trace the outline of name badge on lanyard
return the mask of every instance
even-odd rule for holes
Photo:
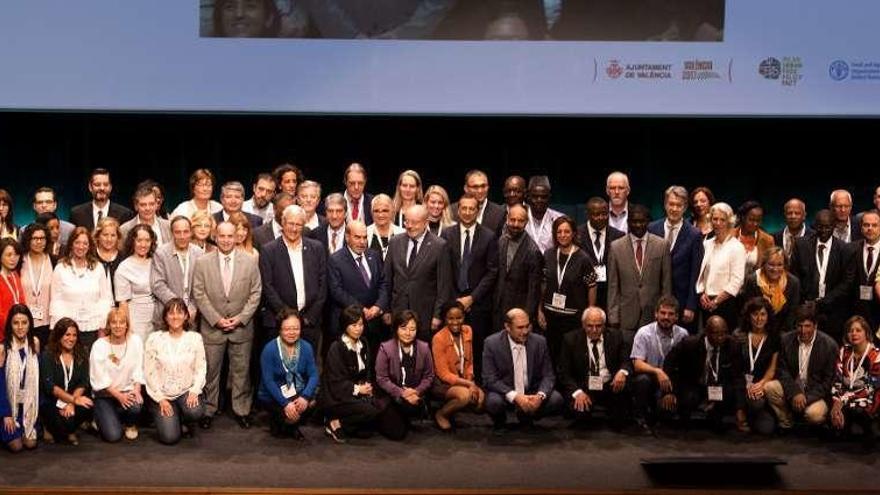
[[[719,402],[723,401],[723,391],[721,385],[709,385],[707,388],[708,401]],[[718,382],[720,362],[720,349],[715,359],[714,368],[712,365],[711,358],[707,358],[707,368],[716,384]]]
[[[723,390],[721,386],[708,386],[708,400],[715,402],[723,402]]]
[[[59,358],[62,368],[64,375],[64,388],[65,392],[68,392],[69,384],[72,378],[73,369],[75,364],[72,359],[70,369],[65,364],[63,358]],[[63,409],[67,406],[67,402],[60,399],[56,400],[56,408]]]
[[[599,264],[594,267],[597,277],[597,282],[607,282],[607,269],[605,264]]]
[[[559,264],[561,253],[557,248],[557,289],[561,288],[562,282],[569,263],[571,260],[574,250],[570,253],[564,265],[560,267]],[[553,292],[551,305],[555,308],[564,309],[566,306],[566,302],[567,296],[557,292]]]
[[[594,376],[590,375],[588,381],[588,387],[590,391],[599,391],[603,390],[603,381],[601,376]]]
[[[0,275],[6,285],[9,290],[13,300],[14,304],[20,304],[21,302],[19,296],[19,290],[17,290],[16,279],[11,272],[9,276],[4,276]]]
[[[295,397],[297,394],[297,392],[294,384],[285,384],[280,387],[280,390],[284,398],[289,399]]]
[[[873,286],[861,285],[859,288],[860,300],[865,301],[871,301],[873,297]]]
[[[747,336],[748,342],[747,341],[750,363],[749,372],[745,375],[746,385],[748,388],[753,384],[754,380],[754,375],[753,375],[756,362],[768,337],[764,336],[756,351],[753,351],[752,340],[752,334],[750,331]]]

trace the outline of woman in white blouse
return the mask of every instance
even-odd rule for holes
[[[213,174],[209,169],[198,169],[191,174],[189,181],[189,185],[191,194],[191,199],[183,202],[176,207],[171,214],[171,218],[178,216],[184,216],[188,218],[192,218],[193,214],[198,211],[203,211],[212,214],[222,211],[222,205],[218,202],[211,199],[213,194],[213,184],[216,182]]]
[[[34,325],[34,333],[43,346],[47,345],[50,327],[49,314],[49,306],[53,268],[52,260],[47,251],[47,247],[51,236],[48,228],[41,224],[35,223],[26,227],[21,236],[22,247],[25,252],[22,258],[21,279],[25,294],[27,305],[33,315]]]
[[[710,207],[710,218],[715,236],[704,241],[705,252],[696,285],[696,290],[702,310],[703,322],[707,320],[709,316],[718,315],[724,318],[729,328],[735,328],[737,324],[737,316],[736,297],[739,293],[744,281],[746,256],[744,246],[732,235],[735,222],[735,216],[731,207],[727,203],[719,202]]]
[[[405,232],[403,228],[392,223],[392,211],[393,207],[392,200],[387,194],[378,194],[372,199],[371,206],[372,219],[374,223],[368,226],[367,231],[367,242],[368,248],[380,253],[384,261],[390,238],[397,234]]]
[[[205,384],[207,366],[203,341],[200,333],[188,331],[191,325],[186,304],[181,298],[173,298],[164,306],[163,317],[168,330],[151,333],[145,345],[144,370],[147,393],[150,399],[149,405],[156,425],[159,441],[165,444],[175,444],[183,434],[191,434],[193,424],[203,417],[205,410],[204,402],[200,396]]]
[[[143,345],[141,339],[130,332],[128,313],[123,308],[112,308],[108,314],[106,326],[108,335],[96,341],[91,350],[89,366],[90,382],[95,397],[94,404],[95,419],[102,438],[108,442],[118,442],[124,435],[127,440],[134,440],[138,437],[137,422],[142,410],[143,400],[141,387],[144,382],[143,371]]]
[[[94,241],[85,227],[76,227],[69,238],[67,245],[67,256],[61,259],[54,270],[51,283],[52,289],[51,299],[49,307],[50,325],[54,327],[61,318],[68,317],[74,320],[82,333],[79,338],[87,353],[97,338],[99,329],[104,325],[107,314],[114,304],[110,281],[103,267],[96,259]]]
[[[151,259],[156,247],[156,234],[149,225],[140,224],[131,229],[126,238],[124,251],[131,254],[121,262],[115,273],[115,299],[128,314],[132,332],[139,337],[143,343],[153,330],[154,298],[151,291],[150,280]]]

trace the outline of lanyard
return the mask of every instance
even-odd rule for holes
[[[68,390],[69,384],[72,378],[73,368],[74,370],[75,361],[72,356],[71,363],[69,370],[64,362],[63,356],[59,358],[63,370],[64,376],[64,388],[65,392],[69,392]]]
[[[560,269],[559,263],[561,255],[561,250],[557,248],[557,291],[560,290],[562,284],[562,280],[565,274],[568,265],[571,260],[576,249],[576,247],[572,245],[572,249],[568,256],[564,265]]]
[[[600,376],[601,374],[599,359],[599,342],[594,343],[588,339],[588,349],[587,353],[589,362],[590,376],[594,376],[591,371],[594,369],[594,362],[595,364],[596,376]],[[592,350],[593,350],[593,345],[595,345],[596,353],[596,357],[594,358]]]
[[[19,291],[17,288],[16,279],[11,271],[8,276],[0,275],[7,287],[12,295],[13,300],[14,304],[20,304]],[[10,284],[10,278],[13,281]]]
[[[714,369],[711,362],[711,358],[708,352],[708,347],[707,350],[707,358],[706,363],[707,367],[713,378],[714,383],[718,383],[719,370],[720,360],[720,349],[715,349],[713,346],[713,349],[718,351],[716,355]]]
[[[463,351],[463,339],[461,333],[459,333],[458,337],[457,346],[454,336],[453,341],[455,351],[459,359],[460,376],[464,378],[465,361],[465,357]]]
[[[34,297],[35,303],[40,297],[42,292],[42,288],[41,286],[44,274],[44,271],[47,255],[44,254],[40,266],[39,277],[35,278],[34,274],[33,265],[29,256],[28,270],[30,278],[32,285],[31,292]]]
[[[849,387],[851,391],[854,387],[854,385],[857,378],[856,373],[861,371],[864,376],[863,368],[862,367],[867,356],[872,347],[870,343],[865,350],[857,366],[854,369],[854,363],[855,351],[853,348],[853,352],[850,358],[848,363],[849,379]]]
[[[294,375],[293,371],[289,369],[285,363],[285,357],[283,351],[282,341],[281,337],[276,338],[277,347],[279,352],[280,360],[282,366],[285,371],[287,384],[291,384],[293,381]],[[294,348],[294,352],[296,352],[296,348]]]
[[[399,357],[401,369],[401,374],[402,378],[401,387],[405,386],[407,376],[406,375],[406,370],[403,364],[403,348],[400,344],[398,345],[399,351]],[[412,357],[415,357],[415,342],[411,346],[411,352]]]
[[[753,353],[752,339],[752,332],[749,332],[748,337],[748,348],[749,352],[750,364],[749,372],[753,373],[756,361],[760,354],[764,344],[767,339],[766,334],[758,346],[757,351]]]

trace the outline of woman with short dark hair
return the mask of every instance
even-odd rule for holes
[[[47,343],[49,334],[49,312],[53,263],[48,247],[50,240],[49,230],[45,225],[34,223],[25,228],[21,236],[21,245],[24,252],[22,257],[21,280],[25,295],[27,305],[33,317],[34,333],[44,347]]]

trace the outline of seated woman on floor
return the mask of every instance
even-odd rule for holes
[[[855,432],[853,426],[858,426],[867,440],[872,442],[874,435],[874,425],[880,400],[880,351],[871,342],[870,326],[862,316],[852,316],[844,325],[847,343],[840,348],[835,377],[831,392],[833,403],[830,414],[832,426],[837,430],[845,430]]]
[[[296,310],[283,308],[276,317],[279,322],[279,336],[269,341],[263,348],[260,361],[261,369],[261,380],[257,399],[271,414],[270,430],[273,436],[289,436],[300,441],[304,438],[298,427],[314,409],[316,403],[315,396],[319,380],[313,349],[309,343],[301,338],[301,325],[300,318]]]
[[[389,401],[389,407],[383,422],[386,427],[385,435],[393,440],[402,440],[406,435],[411,418],[425,417],[427,413],[426,397],[434,380],[434,366],[430,348],[427,342],[417,340],[418,318],[415,312],[407,309],[394,313],[392,321],[392,328],[395,336],[381,345],[376,360],[376,381],[382,393],[383,398]]]
[[[65,438],[71,445],[78,445],[79,441],[76,432],[81,424],[91,419],[93,403],[89,397],[90,393],[88,358],[80,341],[80,329],[75,321],[63,316],[53,327],[47,348],[43,354],[40,369],[41,383],[41,419],[45,428],[44,437],[47,442],[53,442],[55,438]]]
[[[473,367],[473,336],[471,327],[464,324],[464,308],[457,300],[447,304],[441,311],[445,326],[433,336],[432,345],[435,370],[435,376],[432,392],[435,398],[444,401],[444,405],[435,413],[434,419],[439,429],[444,432],[453,430],[452,416],[457,412],[466,408],[470,408],[478,412],[482,411],[486,393],[475,382]]]
[[[0,421],[0,440],[13,452],[20,452],[23,448],[32,449],[37,446],[37,433],[36,426],[39,409],[39,342],[34,333],[33,317],[25,304],[16,304],[10,308],[5,325],[5,341],[0,349]]]

